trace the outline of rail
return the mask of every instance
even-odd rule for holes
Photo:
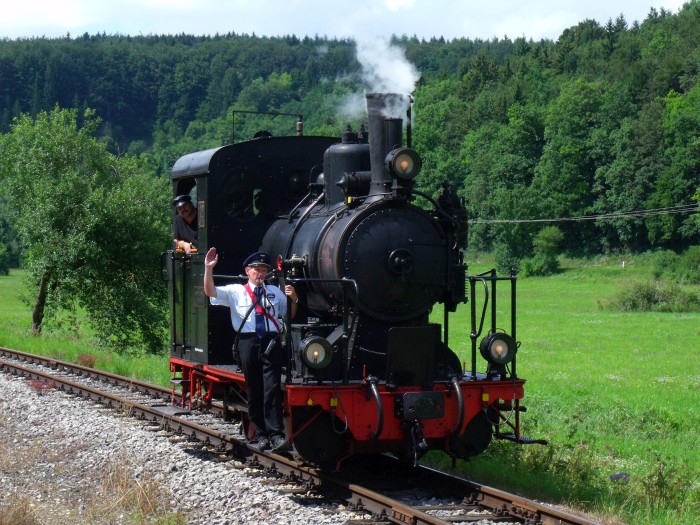
[[[480,512],[478,519],[544,525],[597,525],[595,522],[513,494],[457,477],[423,466],[412,467],[383,455],[376,456],[369,465],[359,465],[354,472],[327,472],[297,463],[291,456],[279,453],[261,453],[248,448],[242,437],[238,438],[229,433],[187,420],[181,408],[162,403],[171,396],[168,389],[67,362],[8,349],[0,347],[0,371],[34,379],[53,382],[62,390],[116,408],[124,408],[131,416],[161,425],[165,430],[194,439],[232,455],[248,464],[289,479],[319,492],[344,499],[348,507],[372,513],[375,523],[429,525],[445,525],[456,521],[455,515],[463,516],[470,511]],[[398,494],[408,485],[414,490],[427,491],[454,499],[450,504],[412,504],[391,495],[392,488]],[[152,397],[152,406],[84,383],[90,378],[99,380],[108,386],[121,385],[129,392],[137,391]],[[59,373],[71,373],[71,379],[61,377]],[[374,469],[377,475],[368,475],[368,469]],[[444,511],[454,517],[443,517]]]

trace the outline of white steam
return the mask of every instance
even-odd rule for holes
[[[354,93],[346,98],[340,106],[339,109],[340,114],[351,119],[364,119],[366,112],[366,102],[364,94]]]
[[[406,59],[403,48],[395,46],[391,47],[386,40],[380,38],[373,40],[357,41],[357,58],[363,69],[363,81],[368,92],[381,93],[394,93],[407,95],[413,92],[420,75],[416,68]]]
[[[408,97],[415,89],[416,83],[420,77],[418,70],[407,60],[403,49],[397,46],[391,46],[386,39],[376,38],[378,39],[357,41],[357,58],[362,68],[361,74],[366,93],[393,93]],[[366,102],[364,94],[355,94],[347,98],[340,109],[341,113],[351,117],[364,117],[366,113]],[[406,105],[401,103],[398,107],[385,108],[385,117],[401,117],[405,115]]]

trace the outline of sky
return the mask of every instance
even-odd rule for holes
[[[363,39],[404,35],[428,39],[432,37],[481,39],[504,38],[550,39],[556,41],[564,30],[586,19],[594,19],[602,25],[622,14],[630,26],[635,21],[643,22],[651,8],[664,8],[675,14],[686,0],[373,0],[23,0],[4,1],[0,14],[0,39],[43,37],[51,38],[101,33],[137,36],[168,34],[212,35],[230,33],[269,36],[289,35]]]

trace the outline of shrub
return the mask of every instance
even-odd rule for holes
[[[661,250],[652,254],[651,259],[653,266],[653,276],[658,279],[664,276],[670,276],[674,273],[678,263],[679,257],[676,253],[671,250]]]
[[[681,283],[692,284],[700,284],[700,246],[691,246],[679,257],[675,273]]]
[[[674,282],[651,281],[633,283],[623,290],[616,296],[607,300],[600,301],[599,305],[604,309],[627,311],[689,312],[694,311],[700,311],[700,294],[686,291]]]
[[[494,256],[497,270],[500,274],[509,275],[513,269],[517,271],[519,269],[520,265],[519,257],[515,254],[509,245],[505,243],[500,243],[494,247]]]
[[[533,241],[534,251],[534,257],[524,260],[522,264],[522,270],[525,275],[538,276],[544,276],[556,273],[559,269],[559,263],[557,256],[559,247],[565,236],[557,226],[549,226],[542,229],[535,237]]]
[[[555,274],[559,269],[559,263],[556,257],[546,257],[537,256],[522,261],[522,272],[523,276],[545,276]]]
[[[700,246],[691,246],[683,253],[679,255],[670,250],[665,250],[657,252],[653,255],[653,273],[656,278],[666,277],[676,280],[682,284],[700,284]]]

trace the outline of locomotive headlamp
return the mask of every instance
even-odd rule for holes
[[[310,335],[302,340],[298,348],[299,354],[303,362],[309,367],[315,369],[321,369],[325,368],[331,363],[332,357],[332,348],[330,344],[325,338],[315,335]]]
[[[486,336],[481,342],[480,347],[480,351],[483,358],[490,363],[504,365],[511,362],[515,357],[517,350],[517,344],[513,338],[507,334],[499,332],[494,332]]]
[[[420,172],[422,165],[422,160],[415,151],[409,148],[399,148],[389,153],[385,160],[387,166],[391,172],[393,174],[400,179],[405,180],[413,180]]]

